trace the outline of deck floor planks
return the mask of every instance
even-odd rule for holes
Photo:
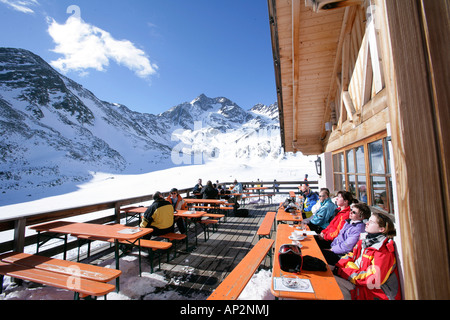
[[[230,213],[225,223],[223,217],[220,221],[218,229],[215,233],[210,232],[210,238],[205,242],[202,228],[197,225],[198,246],[190,253],[183,252],[186,244],[177,244],[177,250],[183,251],[174,259],[166,263],[165,254],[161,258],[161,269],[158,268],[157,262],[154,262],[155,272],[164,274],[167,279],[179,279],[178,284],[170,283],[163,290],[170,290],[175,291],[189,299],[189,297],[197,293],[209,295],[234,268],[258,241],[257,231],[267,212],[276,210],[277,205],[264,203],[266,204],[248,204],[244,207],[250,211],[248,217],[235,217]],[[189,230],[189,246],[196,244],[193,225]],[[149,272],[150,266],[147,260],[143,257],[142,264],[143,272]],[[114,253],[110,253],[93,262],[99,263],[104,260],[114,258]],[[265,258],[262,265],[269,266],[269,258]],[[274,231],[272,238],[276,237]]]

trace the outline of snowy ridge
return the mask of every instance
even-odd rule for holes
[[[180,165],[196,165],[219,160],[240,164],[256,163],[263,159],[282,159],[286,157],[281,147],[277,103],[270,105],[257,104],[247,112],[226,97],[209,98],[202,93],[190,102],[184,102],[158,115],[136,112],[123,105],[99,100],[94,94],[77,83],[55,71],[51,66],[38,56],[26,50],[10,48],[0,48],[0,124],[1,128],[0,143],[0,205],[12,203],[12,197],[16,195],[33,197],[46,188],[57,188],[62,189],[91,180],[97,171],[115,174],[138,174],[165,169]]]

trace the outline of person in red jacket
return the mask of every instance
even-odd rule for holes
[[[395,234],[395,229],[392,221],[387,215],[373,212],[366,225],[364,237],[360,239],[351,252],[341,258],[335,266],[334,274],[350,282],[352,288],[350,292],[352,300],[401,300],[401,294],[400,281],[399,277],[395,252],[395,245],[392,239]],[[347,287],[347,285],[340,285],[341,289]]]
[[[349,217],[351,209],[350,206],[354,201],[353,197],[351,193],[346,191],[339,191],[337,195],[337,203],[338,208],[334,217],[331,221],[327,228],[323,229],[320,234],[315,236],[316,241],[321,249],[330,249],[332,241],[338,236],[340,231],[343,227],[346,221]]]

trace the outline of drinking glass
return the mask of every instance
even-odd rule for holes
[[[282,284],[286,287],[292,289],[307,290],[309,287],[309,283],[303,279],[302,279],[295,275],[294,274],[282,273],[281,276],[282,280]]]

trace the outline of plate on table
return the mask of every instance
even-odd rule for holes
[[[133,234],[137,233],[141,231],[139,228],[125,228],[127,229],[123,229],[119,231],[118,232],[118,233],[125,234]]]
[[[302,236],[299,237],[293,236],[292,235],[288,237],[290,240],[294,240],[298,241],[303,240],[306,238]]]

